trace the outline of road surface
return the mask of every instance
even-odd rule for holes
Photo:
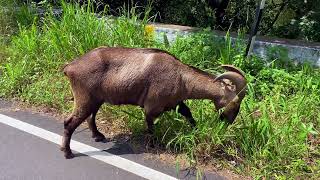
[[[174,167],[166,165],[159,161],[147,159],[143,153],[137,154],[130,148],[130,144],[123,144],[116,142],[99,143],[90,138],[90,131],[86,128],[78,128],[72,137],[71,147],[76,156],[75,158],[68,160],[64,158],[63,154],[59,149],[63,127],[62,123],[51,117],[46,115],[33,113],[29,111],[20,111],[13,110],[12,104],[6,101],[0,100],[0,180],[5,179],[11,180],[20,179],[50,180],[52,179],[83,180],[87,179],[94,180],[102,179],[107,180],[128,180],[151,179],[161,179],[165,180],[174,179],[196,179],[196,173],[191,170],[178,170]],[[202,179],[219,180],[224,178],[218,175],[210,173],[205,173]]]

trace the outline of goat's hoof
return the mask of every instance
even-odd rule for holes
[[[75,155],[71,152],[67,152],[69,153],[65,153],[64,155],[66,159],[71,159],[75,157]]]
[[[71,150],[64,147],[60,147],[60,150],[64,152],[64,157],[67,159],[71,159],[75,157]]]
[[[150,148],[155,148],[154,142],[150,142],[149,145]]]
[[[146,146],[151,148],[155,148],[154,141],[154,136],[153,135],[148,133],[146,136]]]
[[[102,142],[106,141],[106,139],[104,135],[100,133],[99,134],[93,135],[92,138],[94,138],[95,142]]]
[[[95,140],[95,142],[103,142],[107,139],[103,136],[99,136],[94,138]]]

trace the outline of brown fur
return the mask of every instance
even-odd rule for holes
[[[100,106],[105,102],[110,104],[117,105],[128,104],[140,106],[144,109],[149,132],[153,133],[153,120],[163,112],[174,108],[179,104],[179,112],[187,118],[192,125],[196,125],[193,119],[189,108],[182,102],[187,99],[212,99],[217,109],[226,107],[225,112],[223,114],[228,121],[233,122],[238,113],[240,104],[243,97],[239,89],[245,88],[246,82],[239,70],[234,67],[226,66],[230,71],[217,77],[193,67],[183,64],[174,56],[164,51],[156,49],[128,48],[115,48],[101,47],[95,49],[76,59],[72,62],[64,67],[64,72],[70,81],[74,98],[74,109],[72,115],[64,123],[65,127],[63,143],[61,148],[65,153],[65,158],[73,158],[69,145],[72,133],[88,116],[93,115],[88,121],[89,126],[96,141],[104,140],[104,136],[97,130],[95,123],[95,116]],[[236,85],[236,91],[232,90],[222,81],[226,75],[230,81]],[[237,97],[240,92],[241,96]]]

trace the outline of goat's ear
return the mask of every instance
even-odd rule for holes
[[[227,85],[227,88],[232,91],[235,92],[236,90],[236,86],[232,84],[233,85]]]
[[[221,80],[220,81],[222,86],[226,88],[228,88],[228,90],[235,92],[236,90],[236,85],[235,85],[228,79],[223,79]]]

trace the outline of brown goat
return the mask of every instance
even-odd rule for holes
[[[164,51],[156,49],[130,48],[117,48],[101,47],[95,49],[76,59],[64,67],[64,72],[70,81],[74,98],[74,109],[72,114],[64,123],[64,135],[61,150],[64,151],[66,159],[73,157],[70,147],[70,142],[72,134],[77,127],[86,119],[90,128],[92,132],[92,136],[97,141],[101,141],[105,139],[104,135],[98,131],[95,122],[95,117],[98,110],[104,102],[115,105],[127,104],[136,105],[144,108],[146,121],[149,133],[153,133],[153,120],[165,111],[173,109],[178,105],[178,112],[185,116],[192,126],[196,125],[189,108],[182,102],[187,99],[212,99],[217,109],[225,108],[221,116],[232,123],[236,117],[239,111],[240,104],[245,95],[246,81],[241,71],[234,67],[229,65],[221,66],[229,71],[217,77],[208,73],[182,63],[172,55]],[[87,119],[91,115],[91,119]]]

